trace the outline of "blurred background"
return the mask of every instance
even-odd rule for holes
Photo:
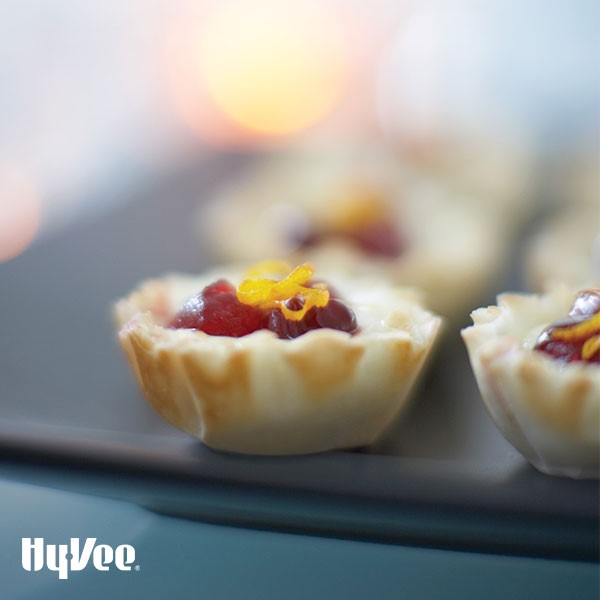
[[[473,156],[497,146],[527,157],[539,177],[581,167],[597,173],[600,157],[600,35],[600,4],[594,0],[453,0],[375,0],[369,3],[353,0],[108,0],[82,3],[71,0],[5,0],[0,6],[0,262],[16,257],[32,244],[71,223],[114,207],[136,186],[157,180],[182,164],[193,164],[219,152],[251,152],[294,144],[368,137],[392,143],[416,161],[427,148],[469,145]]]

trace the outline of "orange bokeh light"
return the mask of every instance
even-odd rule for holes
[[[39,197],[33,184],[21,170],[9,165],[0,165],[0,262],[11,260],[27,249],[34,239],[39,229],[40,223],[41,205]]]
[[[181,22],[171,30],[167,43],[167,57],[171,88],[179,112],[186,122],[206,139],[230,145],[239,145],[298,133],[317,123],[335,107],[347,85],[350,71],[350,57],[345,32],[331,5],[324,1],[308,0],[229,0],[214,6],[210,14]]]

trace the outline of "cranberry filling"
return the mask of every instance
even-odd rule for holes
[[[385,221],[379,221],[364,227],[354,235],[356,242],[362,250],[369,254],[393,258],[400,256],[406,249],[407,243],[398,233],[392,223]]]
[[[221,279],[204,288],[201,292],[187,301],[170,323],[170,328],[178,329],[182,328],[199,330],[209,334],[233,337],[242,337],[260,329],[269,329],[283,339],[294,339],[313,329],[329,328],[354,334],[358,329],[355,315],[351,309],[340,300],[337,293],[331,294],[327,305],[320,307],[313,307],[299,320],[288,319],[278,307],[267,311],[242,303],[237,299],[235,287],[226,280]],[[285,301],[286,308],[293,311],[300,310],[304,304],[303,298],[297,296]],[[311,287],[317,283],[312,281]]]
[[[381,220],[364,226],[352,232],[334,231],[321,231],[312,229],[295,232],[293,236],[295,244],[302,248],[308,248],[324,242],[330,239],[340,239],[352,242],[359,248],[369,255],[395,258],[399,256],[405,251],[407,246],[406,242],[399,234],[391,222]]]
[[[598,321],[600,314],[600,290],[590,290],[578,295],[567,318],[555,322],[543,331],[536,342],[535,349],[544,352],[559,361],[568,363],[580,361],[595,363],[600,363],[600,324],[594,324],[594,320]]]

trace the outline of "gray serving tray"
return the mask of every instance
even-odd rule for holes
[[[214,452],[162,421],[143,401],[117,344],[110,314],[111,301],[129,291],[138,281],[170,271],[198,272],[209,265],[194,223],[198,203],[240,167],[235,157],[221,157],[200,166],[193,166],[135,193],[121,208],[39,244],[11,262],[0,266],[0,472],[4,476],[136,501],[153,509],[192,518],[328,535],[484,551],[589,560],[598,559],[598,482],[552,478],[538,473],[505,442],[484,410],[458,333],[450,331],[407,415],[373,448],[300,457],[251,457]]]

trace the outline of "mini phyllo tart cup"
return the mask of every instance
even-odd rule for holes
[[[600,365],[597,361],[600,350],[599,312],[586,314],[577,309],[591,293],[597,295],[595,310],[599,308],[600,290],[584,291],[560,286],[542,295],[499,294],[497,305],[479,309],[472,312],[473,325],[463,330],[462,334],[482,397],[490,415],[506,439],[539,470],[547,474],[579,478],[598,478],[599,472],[600,446]]]
[[[269,322],[280,329],[261,328],[238,337],[210,334],[198,329],[173,327],[173,323],[182,323],[181,307],[205,307],[210,289],[221,293],[225,286],[246,281],[240,269],[227,272],[215,272],[196,277],[173,275],[143,283],[138,289],[116,304],[115,313],[119,328],[119,339],[138,383],[151,406],[169,422],[213,448],[230,452],[269,455],[293,455],[369,445],[376,440],[406,405],[409,394],[434,343],[441,319],[421,308],[414,293],[377,280],[353,279],[327,274],[305,285],[318,289],[316,302],[321,302],[326,280],[331,298],[335,294],[355,316],[352,332],[322,327],[299,332],[298,322],[282,321],[290,327],[282,328],[279,308],[271,309]],[[257,289],[239,284],[236,297],[257,299]],[[263,280],[274,293],[282,290],[281,281]],[[219,327],[238,327],[235,316],[227,316]],[[286,315],[291,310],[280,306]]]

